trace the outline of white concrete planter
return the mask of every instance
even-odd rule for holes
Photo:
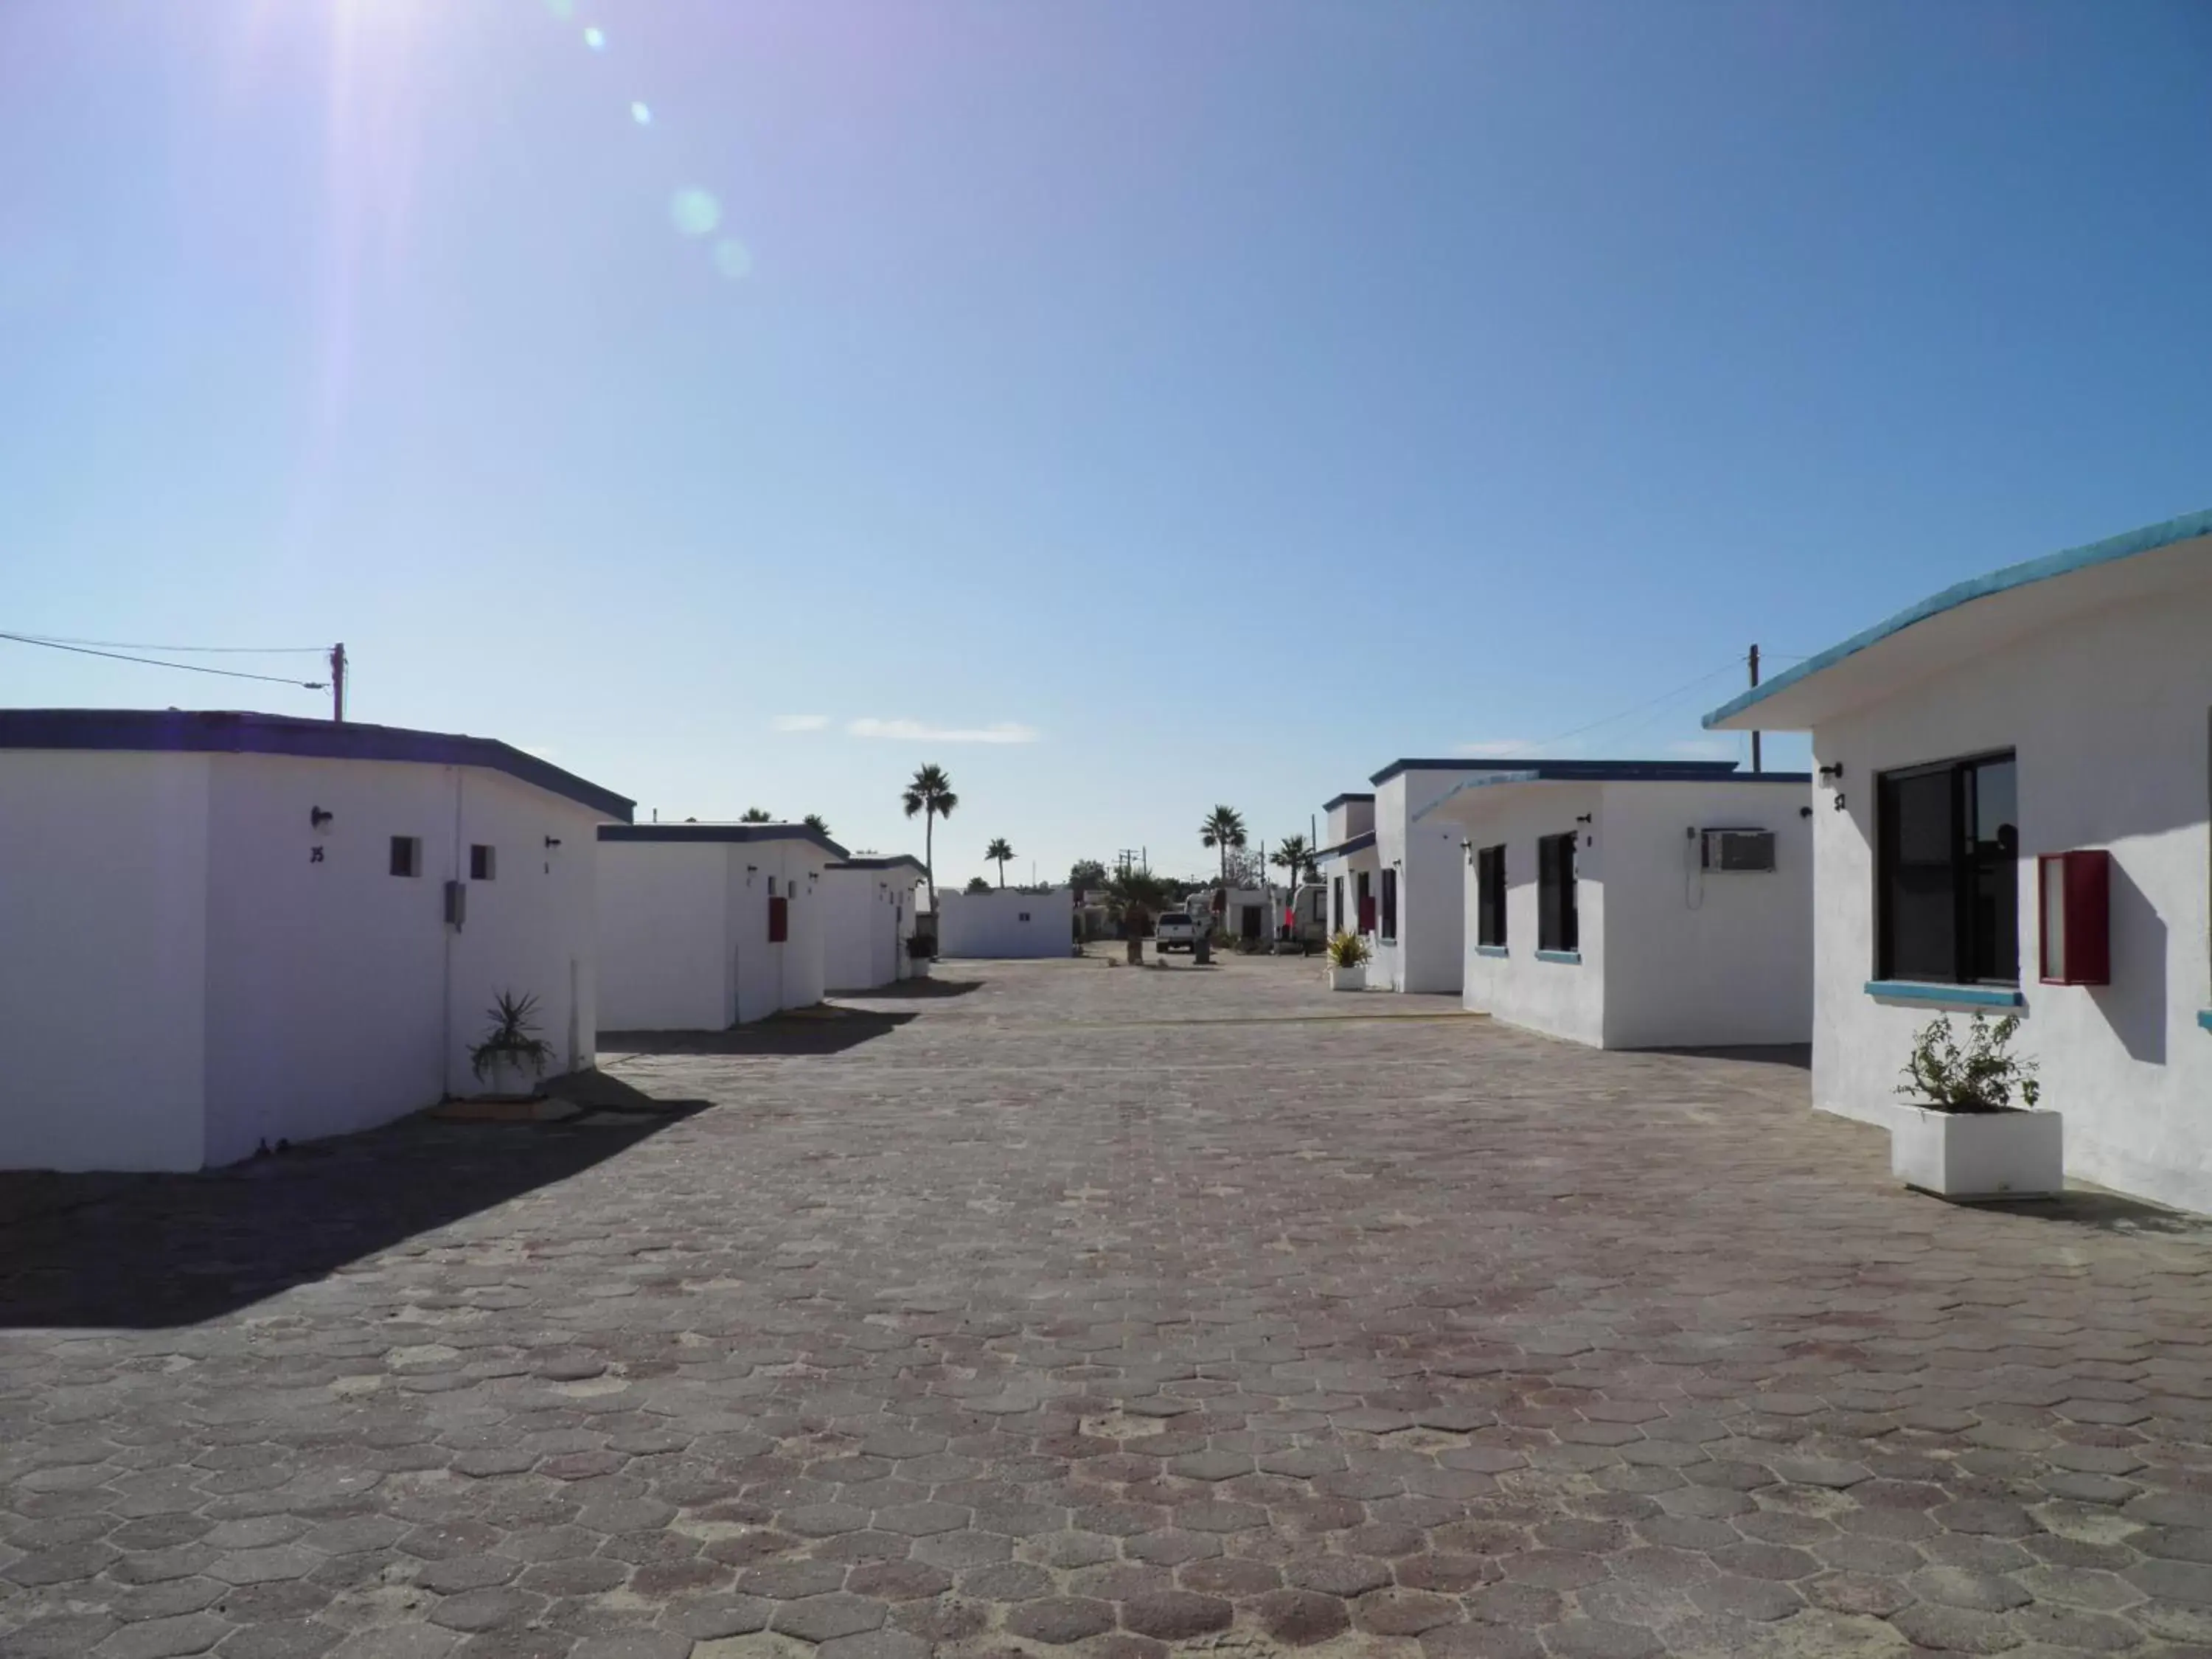
[[[931,975],[931,967],[932,958],[926,957],[908,957],[908,977],[916,979],[928,979]]]
[[[1366,969],[1364,964],[1348,967],[1331,966],[1327,971],[1329,986],[1334,991],[1363,991],[1366,986]]]
[[[540,1081],[540,1074],[521,1062],[503,1057],[495,1057],[480,1079],[475,1097],[503,1100],[525,1100],[540,1097],[544,1092]]]
[[[2063,1117],[2052,1112],[1952,1113],[1905,1105],[1893,1125],[1893,1173],[1909,1186],[1954,1200],[2026,1198],[2057,1194],[2063,1188]]]

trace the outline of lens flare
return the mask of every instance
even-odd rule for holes
[[[705,189],[688,186],[675,192],[671,200],[669,210],[672,222],[682,235],[696,238],[709,234],[720,225],[722,208],[715,197]]]
[[[585,29],[583,33],[583,40],[589,49],[596,52],[604,51],[606,45],[606,38],[603,31],[594,26]]]
[[[750,274],[753,268],[753,257],[744,243],[733,237],[724,237],[716,243],[713,251],[714,266],[721,275],[732,280],[741,280]]]
[[[630,106],[630,114],[634,123],[641,126],[651,125],[653,118],[649,106],[641,101],[633,101]]]

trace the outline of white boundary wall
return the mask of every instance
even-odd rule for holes
[[[1061,886],[1044,894],[994,890],[985,895],[939,891],[938,950],[944,957],[993,958],[1068,957],[1073,947],[1072,890]]]

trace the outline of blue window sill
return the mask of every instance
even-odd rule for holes
[[[2212,1030],[2212,1010],[2200,1011],[2197,1016],[2197,1022],[2201,1027],[2208,1030]]]
[[[1866,994],[1879,1000],[1935,1006],[1971,1008],[2020,1008],[2025,1006],[2024,996],[2017,989],[1998,987],[1893,981],[1869,981],[1864,987]]]
[[[1508,946],[1479,944],[1474,946],[1475,954],[1481,957],[1497,958],[1504,958],[1510,955]]]
[[[1578,965],[1583,962],[1580,951],[1553,951],[1539,949],[1535,953],[1536,959],[1542,962],[1570,965]]]

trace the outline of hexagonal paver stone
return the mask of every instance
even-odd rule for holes
[[[1015,1602],[1036,1599],[1049,1593],[1054,1584],[1051,1576],[1041,1568],[1023,1562],[1006,1562],[969,1571],[959,1583],[962,1595],[981,1601]]]
[[[1904,1583],[1920,1600],[1945,1606],[1996,1613],[2025,1605],[2033,1599],[2027,1591],[2008,1577],[1952,1565],[1930,1565],[1910,1574]]]
[[[1546,1649],[1561,1659],[1649,1659],[1665,1651],[1662,1644],[1651,1634],[1630,1625],[1601,1619],[1577,1618],[1565,1620],[1545,1628],[1540,1634]]]
[[[970,1511],[955,1505],[939,1502],[926,1502],[894,1506],[879,1511],[874,1523],[882,1530],[918,1537],[955,1531],[967,1526]]]
[[[819,1659],[930,1659],[933,1646],[922,1638],[900,1631],[884,1629],[834,1639],[819,1647]]]
[[[737,1588],[744,1594],[773,1601],[787,1601],[825,1595],[841,1589],[845,1580],[847,1569],[836,1562],[788,1559],[763,1563],[740,1575]]]
[[[862,1530],[869,1525],[870,1512],[845,1504],[828,1503],[802,1506],[786,1512],[781,1518],[781,1523],[793,1532],[806,1537],[822,1538]]]
[[[1228,1480],[1252,1472],[1254,1461],[1249,1456],[1224,1450],[1208,1449],[1170,1460],[1167,1467],[1170,1474],[1183,1478],[1210,1482]]]
[[[768,1600],[744,1595],[716,1595],[695,1598],[674,1605],[663,1616],[662,1622],[676,1632],[703,1643],[764,1630],[775,1607]]]
[[[855,1593],[896,1601],[933,1598],[953,1588],[952,1574],[929,1563],[910,1559],[868,1562],[854,1565],[847,1578],[847,1588]]]
[[[2021,1506],[1999,1499],[1968,1499],[1936,1505],[1929,1511],[1931,1520],[1952,1531],[2009,1538],[2025,1537],[2039,1529],[2034,1521]]]
[[[227,1620],[204,1612],[178,1617],[152,1620],[127,1625],[102,1641],[95,1650],[100,1659],[172,1659],[205,1653],[234,1628]]]
[[[771,1630],[817,1644],[874,1630],[883,1625],[888,1610],[884,1603],[872,1599],[841,1592],[801,1599],[780,1608],[771,1619]]]
[[[1176,1525],[1192,1532],[1222,1534],[1238,1532],[1265,1525],[1268,1520],[1267,1511],[1255,1505],[1233,1503],[1204,1502],[1180,1506],[1174,1514]]]
[[[1844,1460],[1814,1456],[1790,1456],[1772,1458],[1768,1464],[1778,1479],[1787,1483],[1844,1490],[1871,1478],[1871,1471],[1858,1463]]]
[[[1920,1647],[1970,1654],[1996,1654],[2020,1645],[2021,1638],[2002,1616],[1954,1607],[1916,1604],[1891,1615],[1888,1622],[1899,1632]]]
[[[305,1577],[325,1564],[324,1555],[301,1544],[291,1544],[265,1548],[236,1551],[222,1556],[207,1565],[208,1575],[240,1585]]]
[[[1354,1618],[1362,1631],[1382,1636],[1415,1637],[1431,1628],[1455,1621],[1461,1616],[1456,1602],[1443,1595],[1405,1589],[1384,1589],[1362,1595],[1354,1606]]]
[[[1509,1579],[1544,1589],[1563,1591],[1578,1589],[1597,1583],[1607,1577],[1608,1569],[1600,1558],[1574,1552],[1538,1549],[1507,1556],[1501,1565]]]
[[[2124,1573],[2125,1579],[2152,1596],[2160,1600],[2189,1603],[2197,1606],[2212,1606],[2212,1565],[2154,1559],[2142,1562]]]
[[[246,1626],[234,1632],[223,1645],[222,1659],[319,1659],[344,1638],[344,1631],[313,1620],[285,1620]]]
[[[1218,1536],[1171,1528],[1142,1534],[1125,1542],[1124,1553],[1135,1559],[1162,1565],[1173,1566],[1221,1554],[1223,1547]]]
[[[1752,1578],[1785,1581],[1810,1577],[1820,1571],[1820,1564],[1806,1552],[1788,1546],[1753,1542],[1746,1542],[1711,1551],[1711,1559],[1725,1571]]]
[[[1283,1571],[1290,1583],[1297,1588],[1349,1600],[1390,1584],[1392,1574],[1386,1563],[1365,1558],[1334,1555],[1310,1556],[1286,1563]]]
[[[1060,1596],[1032,1601],[1016,1607],[1006,1617],[1006,1628],[1014,1635],[1048,1644],[1061,1645],[1073,1644],[1115,1627],[1115,1610],[1109,1603],[1088,1598]]]
[[[1301,1447],[1267,1454],[1259,1459],[1259,1467],[1264,1472],[1304,1480],[1344,1469],[1347,1462],[1342,1452],[1322,1447]]]
[[[588,1638],[573,1650],[574,1659],[686,1659],[693,1648],[689,1638],[662,1631],[636,1630]]]
[[[426,1624],[414,1623],[392,1626],[358,1632],[331,1650],[331,1659],[445,1659],[462,1639],[453,1633]]]
[[[1183,1591],[1170,1591],[1137,1596],[1123,1603],[1121,1621],[1125,1629],[1166,1642],[1186,1641],[1229,1626],[1234,1618],[1232,1605],[1226,1601]]]
[[[1288,1646],[1305,1646],[1331,1640],[1350,1629],[1350,1614],[1344,1602],[1337,1597],[1304,1590],[1278,1590],[1261,1595],[1252,1606],[1252,1610],[1268,1635]]]
[[[1824,1574],[1802,1587],[1803,1593],[1816,1604],[1838,1613],[1882,1619],[1911,1602],[1914,1597],[1898,1580],[1869,1573],[1838,1571]]]
[[[1793,1587],[1784,1583],[1729,1575],[1692,1586],[1687,1592],[1692,1602],[1704,1612],[1764,1623],[1787,1618],[1802,1607],[1803,1599]]]

